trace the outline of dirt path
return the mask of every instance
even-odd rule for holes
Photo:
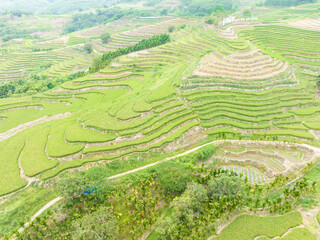
[[[320,209],[320,207],[319,206],[312,209],[299,209],[297,210],[301,213],[303,221],[303,225],[309,229],[312,233],[316,235],[316,239],[319,240],[320,240],[320,225],[317,219],[317,215]]]
[[[9,138],[26,129],[39,125],[43,123],[49,122],[51,121],[60,119],[65,118],[71,115],[72,114],[68,112],[66,113],[58,114],[51,116],[47,116],[37,119],[33,121],[22,124],[7,131],[2,133],[0,133],[0,142],[5,140]]]
[[[99,52],[95,49],[93,49],[94,52],[99,55],[103,55],[103,54]]]
[[[58,197],[52,200],[48,203],[35,214],[30,218],[30,221],[25,223],[24,226],[19,229],[18,230],[19,233],[22,233],[24,229],[25,228],[29,226],[33,221],[45,211],[56,203],[62,199],[62,197]]]

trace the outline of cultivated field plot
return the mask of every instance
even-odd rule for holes
[[[259,26],[256,31],[246,30],[246,37],[254,40],[243,39],[231,40],[218,36],[216,31],[210,30],[197,23],[190,23],[185,27],[176,29],[171,35],[172,41],[158,47],[133,53],[116,59],[107,67],[96,73],[67,82],[50,91],[27,98],[4,99],[0,101],[0,132],[9,137],[0,142],[0,148],[18,149],[20,153],[0,156],[1,175],[7,176],[0,181],[1,195],[14,191],[26,185],[33,179],[48,179],[67,169],[79,167],[86,163],[99,161],[114,162],[133,153],[144,153],[152,151],[164,152],[174,146],[189,147],[209,136],[216,138],[228,137],[238,139],[242,137],[273,141],[274,139],[319,144],[315,131],[319,121],[320,103],[315,94],[315,73],[317,68],[312,61],[303,61],[303,66],[297,64],[293,66],[289,64],[292,60],[288,53],[280,54],[257,49],[261,28],[266,28],[274,38],[274,44],[293,45],[292,41],[281,41],[282,35],[271,34],[280,26]],[[310,153],[300,149],[292,156],[284,149],[279,149],[272,152],[263,154],[250,150],[241,156],[244,164],[248,160],[257,165],[265,167],[266,173],[255,166],[251,166],[270,176],[290,171],[311,161]],[[194,76],[194,72],[213,52],[220,56],[213,66],[221,66],[231,59],[236,67],[236,60],[246,71],[257,62],[258,66],[254,68],[257,75],[246,73],[240,77],[235,76],[230,67],[207,77]],[[167,31],[169,25],[186,23],[181,20],[169,20],[158,24],[164,28],[145,27],[119,34],[126,42],[124,46],[129,42]],[[68,52],[57,64],[47,69],[46,74],[54,74],[58,72],[71,71],[73,64]],[[305,34],[312,35],[308,40],[309,44],[318,44],[315,33],[311,31],[289,28],[297,41]],[[230,153],[228,165],[242,165],[232,162],[234,153]],[[300,51],[311,47],[303,45],[295,51]],[[243,57],[251,56],[250,62],[244,62]],[[263,68],[267,66],[274,70],[267,73]],[[72,41],[80,41],[75,35]],[[87,62],[78,55],[80,61]],[[278,51],[287,49],[281,46]],[[261,79],[260,73],[266,74]]]
[[[83,46],[86,42],[92,44],[95,52],[100,54],[133,45],[143,39],[148,38],[154,35],[168,32],[168,26],[180,26],[181,24],[191,22],[183,19],[169,19],[165,18],[143,18],[123,19],[100,26],[94,27],[67,35],[59,36],[59,31],[55,32],[69,19],[50,18],[38,19],[42,24],[45,20],[49,24],[48,29],[54,29],[51,31],[37,32],[33,33],[43,38],[37,40],[25,39],[14,39],[8,42],[0,44],[0,52],[4,52],[0,56],[0,85],[8,83],[12,81],[27,80],[34,72],[50,78],[63,76],[80,71],[86,71],[91,65],[94,54],[88,54],[83,50]],[[107,30],[112,36],[108,44],[103,44],[99,38]],[[31,18],[29,24],[33,24],[37,19]]]
[[[229,224],[223,229],[219,235],[215,237],[211,237],[210,239],[229,240],[234,239],[235,234],[237,234],[237,239],[242,240],[251,240],[256,239],[260,240],[277,239],[291,239],[296,240],[300,239],[309,240],[315,240],[316,238],[303,224],[301,213],[299,212],[292,212],[284,215],[274,216],[262,216],[245,214],[237,217]]]
[[[278,175],[287,175],[290,173],[298,171],[308,163],[316,160],[315,153],[309,149],[292,145],[285,146],[272,143],[264,145],[258,143],[248,142],[240,142],[237,144],[226,143],[220,146],[223,151],[218,156],[222,163],[220,164],[231,164],[238,165],[238,167],[232,167],[231,170],[236,172],[239,171],[248,178],[251,182],[262,183],[271,178]],[[246,166],[258,167],[258,170],[246,169]],[[261,182],[261,174],[266,174],[266,175]],[[254,175],[252,177],[252,171],[254,171]],[[240,169],[239,167],[244,167]]]
[[[232,54],[225,56],[223,56],[215,52],[208,54],[201,59],[199,67],[193,71],[193,75],[188,79],[189,81],[184,88],[189,88],[195,85],[199,87],[214,87],[218,88],[224,87],[226,88],[239,85],[239,83],[248,88],[255,85],[262,88],[297,85],[297,79],[296,81],[294,70],[290,67],[288,62],[281,62],[283,61],[272,59],[269,55],[264,55],[253,47],[251,47],[245,50],[239,50]]]
[[[318,18],[314,19],[307,19],[299,20],[295,22],[288,23],[288,25],[299,28],[307,29],[309,30],[320,31],[320,19]]]
[[[229,24],[218,31],[218,35],[221,37],[233,40],[238,39],[238,35],[237,31],[240,29],[245,28],[252,27],[252,26],[261,24],[261,23],[254,21],[239,21]]]
[[[243,178],[247,178],[250,183],[253,184],[263,184],[269,181],[269,180],[262,172],[255,168],[247,167],[243,167],[235,165],[232,165],[228,166],[221,166],[220,168],[226,171],[233,172],[243,176]]]
[[[320,58],[320,44],[319,40],[320,36],[320,32],[312,31],[296,28],[286,26],[274,25],[268,25],[264,26],[256,26],[251,30],[243,30],[240,35],[244,36],[261,49],[263,53],[268,54],[273,57],[277,58],[283,61],[286,60],[292,63],[308,64],[309,65],[319,66]]]
[[[193,23],[193,21],[177,18],[168,20],[168,18],[139,18],[141,19],[136,19],[130,23],[134,26],[140,26],[140,27],[113,35],[108,43],[103,43],[99,40],[95,42],[95,47],[98,51],[102,52],[116,50],[119,48],[124,48],[135,44],[143,39],[152,37],[153,35],[162,34],[168,32],[168,27],[172,26],[174,27],[178,27],[183,24]],[[149,24],[156,21],[159,23]],[[139,24],[141,22],[144,24]]]

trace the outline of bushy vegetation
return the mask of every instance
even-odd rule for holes
[[[3,42],[6,42],[16,38],[27,38],[27,37],[31,38],[29,34],[32,31],[30,30],[21,29],[15,26],[0,21],[0,36]]]
[[[111,213],[110,209],[106,207],[100,207],[99,209],[92,213],[86,215],[82,218],[72,222],[72,239],[98,239],[96,238],[103,239],[111,239],[109,240],[117,239],[118,233],[119,235],[119,230],[117,226],[117,219],[115,215]]]
[[[110,37],[111,37],[109,33],[104,33],[101,35],[101,39],[103,43],[108,43],[109,39],[110,41]]]
[[[112,8],[110,9],[106,9],[100,10],[100,9],[95,13],[87,13],[77,14],[73,16],[71,21],[67,24],[64,30],[65,33],[69,33],[77,31],[86,28],[106,23],[108,21],[113,21],[123,17],[123,14],[119,8]]]
[[[176,12],[180,15],[189,15],[204,16],[209,15],[213,13],[217,13],[218,14],[222,12],[234,10],[237,6],[236,1],[230,1],[216,0],[212,1],[206,0],[185,0],[181,1],[183,5],[179,6],[182,7]]]
[[[169,163],[165,163],[159,164],[159,165],[156,169],[155,176],[158,180],[163,188],[165,188],[168,192],[172,193],[176,192],[177,193],[181,193],[186,189],[187,185],[187,184],[190,180],[190,176],[189,173],[183,164],[179,163],[167,162]]]

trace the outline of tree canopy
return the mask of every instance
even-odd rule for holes
[[[72,223],[72,228],[73,232],[72,235],[73,239],[109,239],[111,240],[116,239],[119,231],[117,224],[117,220],[115,216],[111,213],[109,208],[103,206],[93,213],[87,214],[81,218],[77,220]]]
[[[163,187],[169,192],[176,192],[180,193],[184,191],[186,188],[187,184],[190,180],[190,176],[189,172],[185,169],[184,165],[180,163],[167,162],[160,165],[156,168],[156,173],[157,178]]]
[[[235,176],[223,175],[222,175],[217,178],[215,178],[211,179],[208,183],[208,196],[213,199],[219,200],[219,199],[224,197],[225,196],[229,197],[230,196],[238,196],[242,195],[243,189],[243,183],[240,177]]]

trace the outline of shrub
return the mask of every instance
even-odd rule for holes
[[[243,12],[243,17],[250,18],[251,17],[251,13],[249,9],[245,9]]]
[[[170,33],[174,31],[175,29],[175,27],[174,26],[170,26],[169,28],[168,26],[168,30]]]
[[[230,196],[241,196],[244,188],[243,186],[243,182],[240,177],[235,176],[231,176],[223,174],[217,178],[214,178],[209,181],[208,186],[208,194],[209,198],[215,199],[219,199],[224,197],[225,196],[229,197]]]
[[[92,44],[88,43],[87,42],[84,46],[84,51],[88,53],[89,54],[91,54],[93,50]]]
[[[209,24],[213,24],[214,22],[215,21],[211,18],[208,19],[207,20],[206,18],[205,23]]]
[[[175,192],[179,193],[183,192],[186,188],[187,184],[190,180],[190,176],[189,173],[182,163],[165,162],[157,166],[156,171],[156,177],[159,181],[162,186],[169,192]]]
[[[186,26],[186,24],[183,24],[179,26],[180,29],[184,29]]]
[[[108,43],[110,39],[110,37],[111,37],[109,33],[104,33],[101,35],[101,39],[103,43]]]
[[[117,220],[115,216],[111,213],[109,208],[105,207],[100,207],[98,210],[92,213],[88,214],[81,218],[73,222],[72,225],[73,230],[72,235],[73,239],[117,239],[118,234],[119,230],[117,224]]]

